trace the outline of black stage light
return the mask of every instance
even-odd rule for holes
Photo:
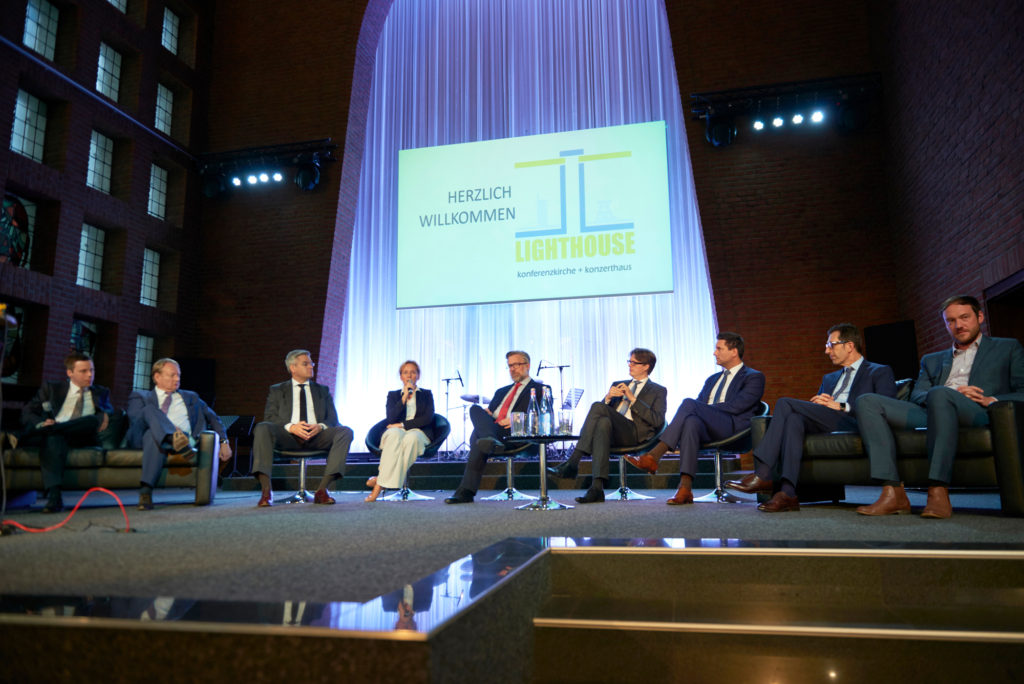
[[[315,157],[312,160],[299,164],[296,172],[294,181],[299,188],[304,191],[311,191],[315,189],[319,183],[320,179],[320,172],[319,159]]]
[[[208,198],[215,198],[224,192],[227,188],[225,175],[217,171],[207,171],[202,174],[202,193]]]
[[[733,118],[707,116],[705,138],[711,144],[716,147],[723,147],[732,143],[735,139],[737,131]]]

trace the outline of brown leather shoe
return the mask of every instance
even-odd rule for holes
[[[626,456],[626,461],[631,465],[650,474],[656,474],[658,467],[658,461],[646,453],[639,456]]]
[[[262,490],[261,497],[258,503],[258,507],[268,507],[273,506],[273,495],[271,490]]]
[[[335,504],[335,499],[328,494],[325,488],[315,490],[313,504],[323,504],[328,505]]]
[[[903,485],[897,486],[884,486],[878,499],[873,504],[861,506],[856,509],[857,514],[871,516],[879,516],[893,514],[907,514],[911,512],[911,506]]]
[[[927,499],[925,508],[920,516],[926,518],[945,519],[950,518],[952,514],[952,508],[948,493],[948,487],[942,486],[930,486],[928,489]]]
[[[797,497],[788,495],[781,491],[779,491],[767,502],[758,505],[757,509],[763,512],[774,513],[800,510],[800,505]]]
[[[762,479],[754,473],[750,473],[739,480],[731,480],[724,483],[724,487],[747,493],[770,492],[774,489],[773,481]]]
[[[665,502],[669,505],[678,505],[693,504],[694,499],[691,487],[686,485],[681,484],[674,495]]]

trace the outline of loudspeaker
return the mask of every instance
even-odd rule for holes
[[[919,359],[917,351],[915,326],[912,320],[895,322],[865,327],[863,331],[867,357],[870,361],[888,365],[893,368],[896,379],[907,378],[916,379],[919,371]]]

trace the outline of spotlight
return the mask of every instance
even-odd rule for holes
[[[794,114],[791,120],[793,124],[798,125],[802,124],[804,120],[803,114],[798,113]]]
[[[812,123],[819,123],[823,122],[824,118],[824,112],[821,110],[816,110],[811,114],[811,119]]]
[[[310,161],[299,164],[296,173],[294,180],[295,184],[303,191],[311,191],[315,189],[319,183],[320,179],[320,174],[319,159],[314,156]]]
[[[251,185],[257,184],[258,180],[258,179],[256,175],[254,175],[250,174],[247,178],[247,182]]]
[[[715,117],[709,116],[706,122],[706,130],[705,137],[708,142],[716,147],[723,147],[732,143],[735,139],[737,131],[734,121],[730,118]]]
[[[279,172],[274,172],[272,176],[272,179],[276,182],[281,182],[283,179],[283,175]]]
[[[267,183],[269,180],[269,175],[265,172],[259,174],[259,179],[261,183]]]
[[[234,176],[231,180],[231,184],[236,187],[240,187],[242,184],[242,180],[239,176]]]
[[[781,116],[775,116],[772,120],[772,126],[776,128],[783,127],[784,121]]]
[[[763,130],[765,126],[764,121],[760,118],[754,120],[753,125],[754,130],[759,131]]]
[[[208,198],[214,198],[218,196],[226,190],[225,175],[215,171],[209,171],[202,174],[202,193]]]

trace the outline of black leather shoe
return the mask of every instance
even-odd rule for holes
[[[154,507],[152,497],[152,492],[140,493],[139,496],[137,508],[141,511],[146,511],[153,510]]]
[[[582,496],[574,498],[576,502],[581,504],[596,503],[600,503],[605,501],[605,498],[603,489],[591,488]]]
[[[452,495],[443,501],[447,504],[457,504],[472,503],[474,500],[474,493],[462,488],[458,488]]]
[[[57,513],[63,511],[64,507],[62,495],[60,488],[54,488],[48,491],[48,495],[47,502],[41,511],[44,513]]]
[[[578,474],[578,465],[567,460],[557,466],[548,467],[547,472],[551,475],[563,479],[575,479]]]

